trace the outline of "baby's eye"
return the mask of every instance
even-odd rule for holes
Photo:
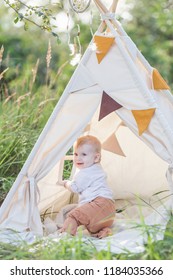
[[[88,155],[86,153],[82,153],[83,157],[84,156]]]
[[[77,153],[72,154],[75,156],[77,156]]]

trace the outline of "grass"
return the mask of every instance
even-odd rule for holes
[[[39,85],[38,81],[40,76],[39,71],[43,71],[39,67],[39,60],[38,58],[36,64],[31,65],[27,65],[27,71],[19,71],[18,66],[15,69],[10,66],[12,62],[5,57],[3,63],[4,50],[3,46],[0,49],[0,204],[1,204],[22,167],[32,148],[55,106],[60,96],[60,88],[62,91],[63,84],[67,77],[63,78],[63,69],[68,65],[65,63],[60,67],[56,74],[50,67],[51,55],[51,47],[49,42],[45,64],[46,76]],[[19,74],[9,82],[10,73],[15,72]],[[2,71],[1,68],[6,70]],[[9,66],[7,63],[8,60]]]
[[[12,245],[10,244],[0,243],[0,260],[57,260],[87,260],[91,259],[104,260],[114,259],[113,254],[111,254],[109,250],[107,251],[102,250],[101,252],[97,251],[93,244],[90,242],[86,242],[82,240],[81,236],[74,237],[67,237],[62,239],[57,242],[50,239],[46,239],[38,240],[31,245],[29,245],[25,242],[19,246]]]
[[[141,253],[132,253],[125,248],[124,249],[124,253],[116,254],[111,252],[111,246],[109,242],[108,242],[106,250],[97,250],[92,241],[92,239],[87,238],[82,240],[82,235],[80,234],[74,237],[70,236],[66,236],[62,239],[56,240],[57,239],[45,238],[39,239],[31,244],[27,244],[26,242],[22,242],[16,245],[5,243],[0,243],[0,260],[116,260],[173,260],[173,216],[171,215],[164,235],[164,239],[157,241],[153,241],[149,233],[148,238],[144,246],[144,251]],[[148,231],[146,224],[144,231]]]

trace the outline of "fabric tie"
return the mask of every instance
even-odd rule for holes
[[[28,175],[26,182],[26,183],[30,183],[28,184],[29,190],[29,205],[28,222],[28,227],[30,230],[31,221],[32,217],[34,214],[35,205],[36,207],[38,202],[37,200],[39,200],[38,197],[39,192],[36,181],[34,177],[29,177]]]
[[[101,17],[102,21],[109,20],[114,20],[115,18],[115,13],[104,13],[106,14],[101,14]]]

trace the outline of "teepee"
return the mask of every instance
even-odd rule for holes
[[[42,222],[40,216],[59,212],[62,207],[74,201],[71,193],[63,188],[58,182],[62,179],[64,162],[72,159],[67,154],[79,136],[89,134],[97,136],[102,144],[102,164],[108,176],[108,182],[113,191],[117,209],[125,209],[129,204],[128,219],[134,219],[139,211],[138,201],[146,201],[144,215],[148,224],[158,224],[165,225],[165,209],[172,207],[171,196],[173,189],[172,177],[173,167],[173,99],[169,87],[158,71],[148,63],[136,46],[128,36],[114,15],[117,1],[113,1],[112,7],[109,11],[100,0],[95,1],[101,13],[102,22],[70,80],[52,114],[7,196],[0,209],[0,228],[2,233],[10,229],[15,231],[26,239],[32,234],[42,236],[43,232]],[[133,230],[125,235],[121,228],[121,232],[112,236],[112,250],[116,252],[115,243],[129,241],[129,248],[134,248],[134,243],[137,239],[136,234]],[[104,247],[104,241],[97,241],[98,246]],[[161,207],[162,214],[156,217],[159,211],[157,207]],[[152,206],[146,211],[146,205]],[[139,239],[143,237],[138,233]]]

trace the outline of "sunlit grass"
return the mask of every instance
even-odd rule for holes
[[[8,90],[6,90],[7,87],[1,87],[0,98],[0,204],[1,204],[27,158],[47,121],[56,104],[58,101],[60,95],[55,87],[52,87],[52,80],[55,85],[62,73],[62,69],[68,64],[63,65],[58,73],[53,73],[52,69],[50,69],[50,65],[45,65],[45,68],[49,73],[39,86],[37,80],[39,73],[39,58],[34,65],[28,65],[26,71],[20,73],[16,65],[16,72],[18,74],[8,85]],[[6,72],[2,72],[0,67],[0,83],[6,85]],[[4,48],[1,46],[0,53],[0,66],[3,65]],[[6,60],[5,60],[4,64],[10,75],[11,71],[15,71],[15,69],[8,66]],[[50,64],[50,45],[49,43],[47,58]],[[60,80],[58,89],[62,87],[62,84]],[[56,81],[54,80],[56,75]],[[10,59],[8,63],[10,64]]]
[[[38,240],[31,245],[29,245],[25,242],[19,246],[12,245],[10,244],[0,243],[0,259],[7,260],[17,259],[18,260],[24,259],[27,260],[60,260],[81,260],[98,259],[102,260],[109,259],[114,259],[116,255],[111,254],[110,250],[97,251],[92,242],[88,241],[83,241],[81,235],[75,237],[71,237],[67,236],[62,239],[58,240],[54,240],[49,238]]]
[[[61,239],[57,238],[53,239],[49,238],[44,238],[36,240],[33,244],[27,244],[26,242],[22,242],[16,246],[11,244],[0,243],[0,259],[3,260],[64,260],[111,260],[115,259],[120,260],[173,260],[173,217],[171,216],[165,232],[164,239],[160,241],[152,241],[150,235],[148,235],[148,239],[144,247],[144,251],[138,254],[132,253],[124,248],[124,253],[116,254],[111,252],[111,246],[109,241],[107,245],[107,249],[103,250],[97,250],[94,244],[90,238],[83,239],[81,234],[79,232],[79,235],[74,237],[70,236],[66,236]]]

